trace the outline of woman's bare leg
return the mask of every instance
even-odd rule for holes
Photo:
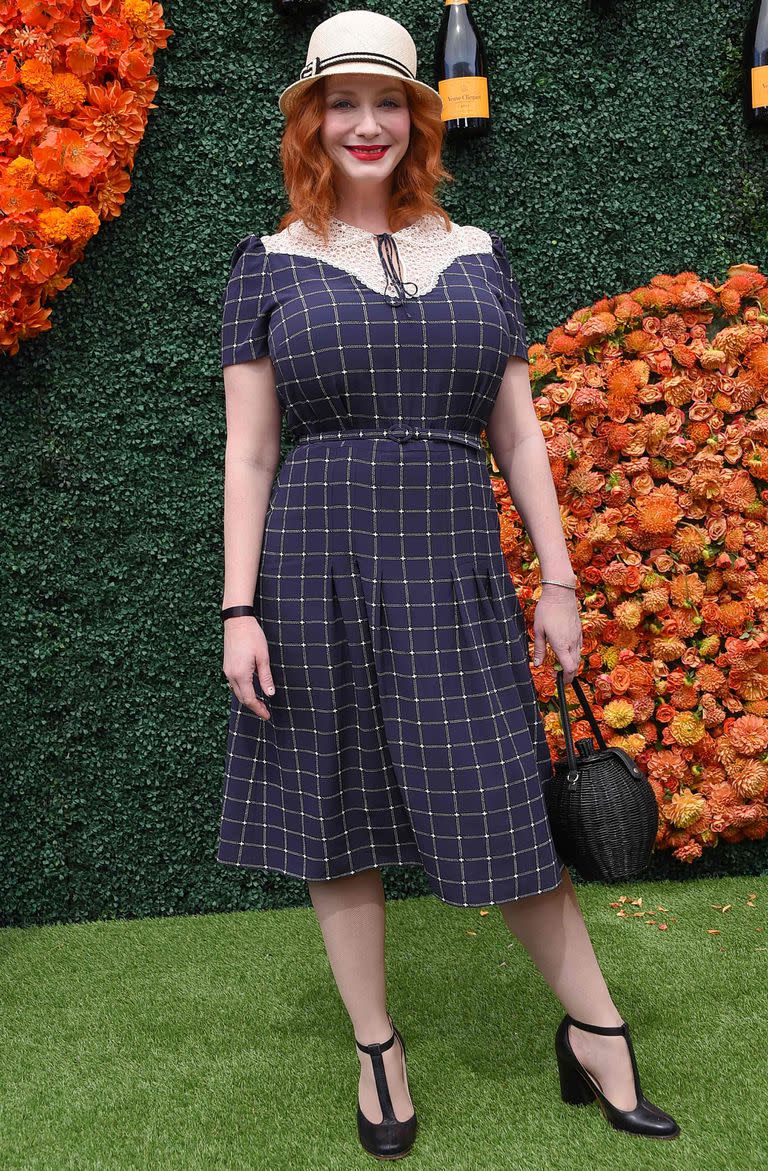
[[[498,904],[507,925],[526,949],[544,978],[569,1014],[586,1023],[608,1026],[621,1024],[623,1018],[612,999],[596,957],[569,872],[565,867],[562,882],[552,891]],[[598,1035],[570,1026],[569,1039],[576,1057],[598,1081],[608,1099],[621,1110],[631,1110],[636,1104],[633,1074],[628,1048],[624,1036]]]
[[[385,897],[379,868],[372,868],[355,874],[325,881],[308,881],[310,896],[317,915],[335,982],[351,1021],[354,1037],[364,1045],[384,1041],[392,1034],[387,1013],[385,962]],[[397,1120],[404,1121],[413,1114],[414,1107],[405,1083],[402,1050],[398,1039],[382,1056],[393,1107]],[[371,1056],[354,1047],[360,1061],[359,1099],[362,1112],[373,1123],[382,1122],[382,1113],[375,1084]]]

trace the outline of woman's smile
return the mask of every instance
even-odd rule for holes
[[[353,157],[367,161],[373,161],[383,158],[389,148],[389,145],[361,146],[345,146],[345,148]]]

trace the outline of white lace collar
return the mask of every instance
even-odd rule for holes
[[[444,222],[436,216],[426,215],[407,227],[386,235],[385,241],[377,240],[376,234],[335,218],[331,219],[327,244],[301,221],[295,221],[279,232],[260,237],[267,253],[295,254],[322,260],[352,275],[369,288],[388,297],[405,298],[424,295],[436,287],[441,273],[460,255],[492,252],[492,242],[489,233],[477,226],[452,224],[450,232],[446,231]],[[405,292],[395,277],[398,259]]]

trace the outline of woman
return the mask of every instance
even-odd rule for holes
[[[224,299],[221,342],[226,396],[224,671],[233,690],[218,858],[224,864],[271,869],[306,879],[341,997],[350,1016],[361,1064],[357,1113],[359,1141],[372,1154],[398,1158],[412,1146],[417,1121],[407,1082],[403,1041],[387,1011],[384,962],[385,904],[379,866],[421,863],[436,895],[450,905],[496,905],[567,1011],[555,1040],[563,1099],[573,1103],[597,1102],[614,1128],[668,1138],[680,1132],[674,1120],[642,1096],[627,1026],[613,1003],[593,951],[571,879],[553,844],[540,782],[552,766],[527,658],[528,642],[522,612],[501,551],[498,516],[479,434],[483,428],[539,556],[544,582],[535,617],[535,660],[541,663],[548,639],[570,683],[580,663],[581,624],[553,481],[531,396],[519,292],[498,234],[453,223],[432,195],[444,177],[439,93],[416,79],[416,45],[402,25],[376,12],[352,11],[335,15],[314,29],[301,77],[279,95],[287,123],[280,148],[291,209],[274,235],[248,235],[236,246]],[[279,460],[282,411],[298,443],[272,483]]]

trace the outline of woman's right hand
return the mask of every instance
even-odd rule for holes
[[[257,619],[249,615],[227,618],[224,622],[224,652],[223,669],[232,690],[240,703],[245,705],[262,718],[271,719],[269,709],[256,695],[252,679],[256,673],[264,693],[274,693],[274,686],[269,663],[269,653],[265,635]]]

